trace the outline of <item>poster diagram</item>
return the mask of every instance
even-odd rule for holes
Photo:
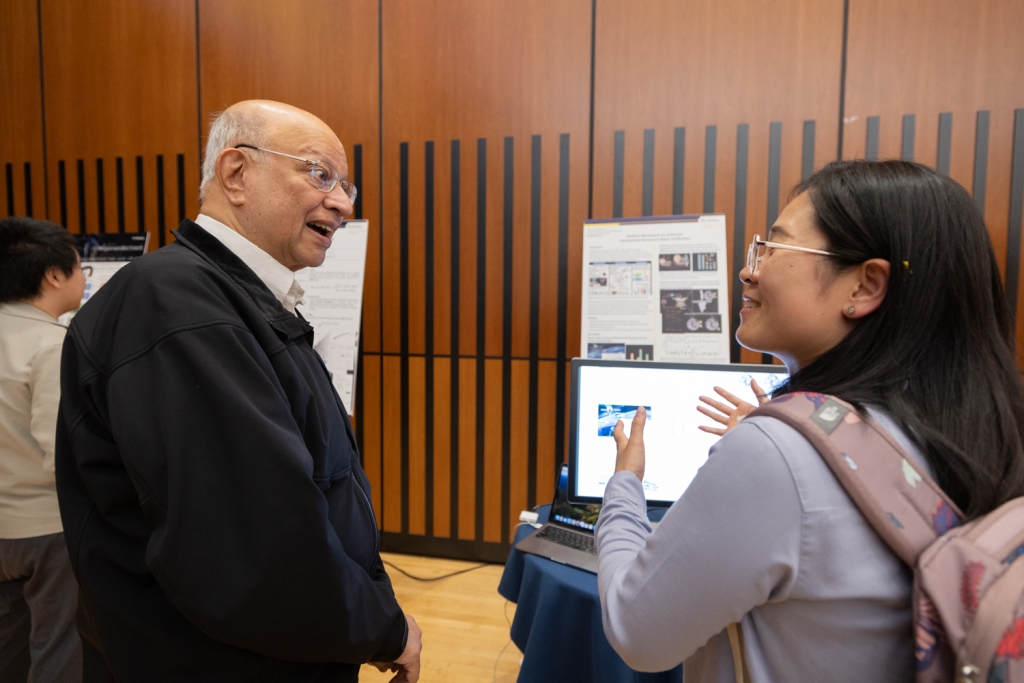
[[[718,214],[696,216],[586,221],[584,231],[584,275],[581,324],[581,355],[590,358],[625,360],[651,360],[713,362],[729,362],[729,319],[721,300],[728,300],[727,273],[718,267],[726,257],[725,216]]]

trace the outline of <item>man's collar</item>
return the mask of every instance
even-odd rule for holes
[[[194,222],[219,240],[246,264],[264,283],[287,310],[294,312],[296,304],[304,303],[302,288],[297,283],[293,272],[253,242],[232,228],[208,215],[200,214]]]
[[[45,312],[33,305],[23,301],[17,301],[0,304],[0,310],[4,313],[18,317],[40,321],[63,327],[60,323]]]
[[[302,318],[287,311],[266,285],[246,263],[218,239],[191,220],[185,218],[173,234],[181,244],[202,257],[230,277],[249,297],[260,310],[272,326],[290,340],[303,336],[312,331],[312,327]]]

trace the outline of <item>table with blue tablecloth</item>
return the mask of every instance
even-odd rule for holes
[[[498,590],[503,597],[518,604],[511,628],[511,639],[524,655],[518,681],[525,683],[563,683],[575,681],[601,683],[682,683],[682,665],[662,673],[640,673],[629,668],[615,652],[604,635],[596,575],[543,558],[516,550],[513,545],[533,531],[531,526],[518,527]],[[550,505],[538,510],[540,523],[547,522]]]

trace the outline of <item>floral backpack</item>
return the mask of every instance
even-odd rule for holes
[[[928,475],[915,464],[884,429],[861,417],[852,406],[830,395],[794,392],[770,401],[751,414],[779,418],[801,433],[818,451],[869,523],[903,561],[914,569],[913,610],[918,683],[1024,683],[1024,561],[1017,561],[1024,553],[1024,498],[1013,499],[981,518],[962,525],[963,514]]]

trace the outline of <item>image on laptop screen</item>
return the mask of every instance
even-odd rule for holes
[[[724,401],[713,391],[715,386],[722,387],[744,400],[755,403],[749,382],[755,378],[761,388],[769,392],[786,380],[785,367],[777,365],[708,365],[574,359],[572,365],[569,462],[570,466],[569,499],[577,503],[600,503],[606,483],[614,472],[616,448],[612,432],[618,420],[622,419],[627,436],[638,406],[644,406],[648,415],[644,434],[646,463],[643,485],[648,505],[654,507],[670,505],[681,496],[707,458],[709,450],[720,437],[698,430],[699,425],[718,426],[696,410],[701,394]]]

